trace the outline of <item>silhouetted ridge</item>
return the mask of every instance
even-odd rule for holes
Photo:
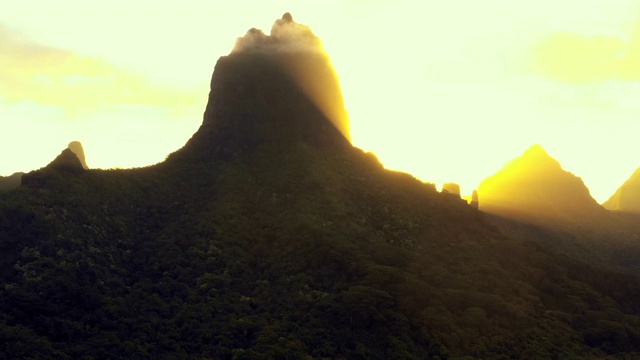
[[[37,188],[51,186],[61,186],[56,182],[65,177],[80,175],[86,171],[75,153],[67,147],[51,162],[45,167],[35,171],[32,171],[22,176],[21,185],[26,187]]]
[[[350,145],[347,118],[341,92],[335,72],[317,37],[305,26],[294,23],[290,15],[286,14],[273,27],[271,36],[264,35],[260,30],[253,29],[237,41],[236,46],[230,55],[221,57],[216,64],[211,82],[211,91],[201,127],[183,149],[172,156],[203,160],[237,158],[245,156],[265,146],[285,149],[294,144],[302,143],[325,150],[340,149]]]
[[[307,27],[297,26],[286,13],[268,37],[255,29],[242,39],[236,51],[218,62],[212,83],[212,92],[202,126],[185,147],[161,164],[137,169],[83,171],[79,158],[68,149],[46,167],[23,176],[28,185],[0,197],[0,359],[601,359],[640,359],[640,278],[601,270],[553,253],[550,241],[577,244],[559,249],[592,248],[580,238],[518,222],[499,222],[460,200],[458,186],[446,185],[447,195],[407,174],[384,169],[374,156],[352,146],[330,122],[317,97],[309,96],[314,81],[301,82],[285,64],[316,67],[318,71],[301,74],[321,77],[332,72]],[[518,192],[530,192],[547,174],[574,179],[541,149],[534,148],[510,168],[516,176],[537,178]],[[620,263],[638,264],[638,246],[612,248],[604,254]],[[636,239],[640,230],[633,226],[620,242]],[[599,258],[603,247],[592,247]],[[605,229],[612,239],[620,235]]]
[[[84,171],[84,167],[78,157],[71,149],[67,148],[60,153],[54,160],[45,167],[45,169],[54,169],[59,171],[72,173],[76,173]]]
[[[601,213],[605,210],[591,197],[588,189],[580,178],[562,169],[558,161],[554,159],[539,145],[534,145],[521,156],[511,161],[495,174],[484,180],[478,188],[479,205],[482,210],[502,215],[515,216],[531,216],[564,220],[572,219]]]
[[[89,168],[86,166],[84,151],[81,143],[77,141],[72,141],[68,146],[58,157],[43,169],[49,169],[60,170],[69,173],[78,173]],[[0,191],[12,190],[20,186],[23,182],[23,176],[26,174],[22,172],[17,172],[7,177],[0,176]],[[31,182],[28,175],[27,177],[27,183]],[[76,166],[80,163],[80,169]],[[70,150],[72,154],[68,154]]]

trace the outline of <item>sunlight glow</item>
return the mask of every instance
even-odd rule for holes
[[[375,153],[387,168],[406,171],[439,187],[446,182],[460,183],[462,195],[470,195],[480,182],[533,143],[538,143],[554,155],[566,169],[583,178],[596,200],[605,201],[640,164],[640,144],[634,137],[640,130],[637,119],[640,114],[637,58],[640,53],[640,2],[636,0],[609,2],[590,0],[578,4],[545,0],[535,2],[498,0],[482,1],[333,1],[207,2],[198,0],[151,2],[65,0],[54,3],[38,0],[14,1],[0,16],[0,115],[3,120],[0,135],[0,174],[31,170],[47,164],[69,141],[78,140],[84,144],[88,163],[95,167],[123,167],[148,165],[163,160],[166,155],[182,146],[201,124],[211,74],[217,58],[229,53],[238,37],[254,26],[268,32],[274,20],[289,10],[298,23],[308,25],[321,40],[337,72],[349,118],[352,144]]]

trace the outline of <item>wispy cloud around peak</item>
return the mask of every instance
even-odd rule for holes
[[[309,27],[295,22],[291,14],[287,12],[282,17],[275,22],[271,29],[270,35],[266,35],[262,30],[254,28],[250,29],[243,37],[238,38],[232,52],[254,51],[273,52],[325,52],[322,43],[318,37],[316,37]]]

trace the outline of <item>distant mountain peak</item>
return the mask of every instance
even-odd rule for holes
[[[511,161],[496,173],[482,181],[478,189],[478,193],[480,208],[486,211],[504,215],[516,214],[521,215],[554,218],[576,218],[602,211],[602,207],[591,197],[588,189],[580,178],[562,168],[559,162],[548,154],[540,145],[534,145],[527,150],[519,157]]]
[[[348,118],[337,76],[321,42],[307,26],[296,23],[288,12],[276,20],[269,36],[254,28],[238,39],[231,54],[221,57],[217,62],[211,82],[211,89],[202,125],[182,150],[174,154],[172,158],[186,157],[203,159],[230,158],[243,157],[270,144],[285,148],[300,143],[327,150],[343,148],[350,145]]]
[[[526,168],[526,172],[540,172],[547,173],[550,171],[564,171],[558,161],[549,155],[541,145],[535,144],[526,150],[523,155],[515,159],[507,166],[518,167],[518,171],[522,167]]]
[[[524,152],[523,157],[525,158],[529,158],[534,159],[532,158],[547,160],[551,160],[555,161],[546,151],[542,146],[538,144],[534,144]]]
[[[538,144],[534,144],[530,146],[530,148],[525,151],[525,155],[527,153],[532,153],[543,154],[548,156],[548,154],[542,146]]]
[[[89,168],[86,163],[86,160],[84,150],[82,144],[78,141],[73,141],[68,144],[68,149],[72,151],[78,158],[81,164],[84,169],[89,169]]]
[[[608,200],[603,203],[603,205],[606,209],[620,211],[640,213],[640,166],[616,191]]]
[[[64,172],[73,173],[83,172],[85,169],[77,155],[70,148],[66,148],[50,163],[44,169],[53,169]]]

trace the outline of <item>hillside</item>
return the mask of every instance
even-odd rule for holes
[[[479,205],[481,210],[488,214],[487,218],[501,228],[503,232],[512,237],[525,241],[534,241],[549,249],[594,266],[640,275],[640,265],[636,260],[640,255],[640,225],[639,218],[633,214],[613,213],[601,206],[590,196],[589,191],[580,178],[562,168],[559,162],[553,158],[539,145],[534,145],[494,174],[482,181],[478,189]],[[632,189],[632,183],[628,182],[627,188]]]
[[[597,269],[555,253],[535,243],[511,237],[463,201],[403,173],[385,170],[375,157],[350,145],[344,121],[336,123],[284,69],[282,59],[319,59],[317,51],[264,51],[265,45],[298,43],[300,39],[281,38],[279,26],[297,26],[286,13],[269,36],[249,32],[261,51],[240,50],[220,59],[213,74],[209,101],[202,125],[190,140],[163,163],[147,168],[124,170],[85,170],[77,157],[65,151],[49,166],[27,175],[22,187],[0,195],[0,343],[0,358],[225,359],[468,359],[547,358],[577,359],[630,358],[639,357],[640,329],[640,280],[634,276]],[[332,74],[330,62],[322,60],[317,73]],[[305,31],[309,43],[318,43]],[[338,97],[339,89],[327,90]]]

